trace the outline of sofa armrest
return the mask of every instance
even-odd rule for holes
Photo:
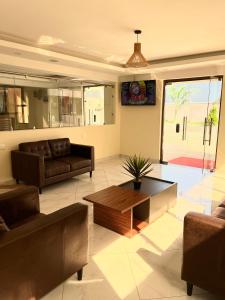
[[[9,191],[0,194],[0,214],[3,218],[8,226],[12,224],[36,214],[40,212],[39,200],[39,196],[38,189],[34,186],[16,185],[18,186],[1,186]]]
[[[183,245],[183,256],[182,275],[182,279],[207,289],[212,285],[212,277],[214,282],[217,281],[219,286],[225,279],[225,220],[203,214],[190,212],[185,217],[184,222]]]
[[[92,170],[94,170],[95,163],[94,160],[94,146],[84,145],[79,144],[75,144],[71,143],[71,154],[79,156],[84,157],[91,160],[92,164]]]
[[[64,281],[82,268],[87,263],[88,251],[88,210],[86,205],[79,204],[75,204],[48,215],[42,217],[0,235],[0,256],[1,258],[0,271],[1,287],[9,287],[0,289],[0,299],[12,299],[16,295],[19,300],[33,298],[38,299]],[[13,288],[11,283],[10,278],[13,279]]]
[[[44,185],[44,157],[39,155],[35,153],[25,152],[17,150],[13,150],[11,153],[12,166],[12,170],[13,176],[15,179],[20,180],[28,184],[31,184],[36,186],[41,187]]]

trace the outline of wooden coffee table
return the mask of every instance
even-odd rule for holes
[[[128,237],[131,237],[136,234],[144,227],[148,225],[148,221],[149,219],[148,215],[149,207],[149,195],[130,189],[125,188],[118,186],[112,186],[110,187],[90,195],[84,197],[83,199],[93,203],[94,205],[94,221],[95,223],[119,233]],[[138,209],[139,205],[146,206],[146,209]]]
[[[167,211],[176,204],[177,196],[177,183],[148,176],[144,176],[142,179],[142,184],[140,190],[137,191],[133,189],[133,182],[130,181],[123,183],[119,186],[112,186],[110,187],[95,193],[84,197],[84,199],[94,204],[94,222],[119,233],[126,236],[131,237],[139,232],[143,228],[160,217]]]

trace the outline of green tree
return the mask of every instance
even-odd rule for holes
[[[169,94],[170,98],[175,105],[174,116],[174,121],[176,120],[177,116],[178,113],[180,109],[185,103],[189,102],[190,98],[191,92],[190,88],[186,86],[177,86],[171,85],[169,89]]]
[[[219,121],[218,114],[218,110],[216,105],[214,104],[210,111],[209,110],[208,116],[208,120],[209,122],[212,121],[212,125],[214,125],[214,126],[218,124],[218,119]]]

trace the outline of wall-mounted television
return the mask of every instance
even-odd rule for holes
[[[139,80],[141,81],[123,82],[121,85],[121,104],[124,105],[155,105],[156,103],[156,81],[154,80]]]

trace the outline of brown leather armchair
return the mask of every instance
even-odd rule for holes
[[[85,145],[76,144],[72,144],[68,138],[60,138],[62,139],[57,139],[23,143],[19,144],[19,150],[11,151],[12,169],[13,176],[16,180],[18,184],[21,181],[27,184],[36,185],[39,189],[40,194],[43,187],[87,172],[90,172],[90,177],[92,176],[92,172],[94,169],[94,147]]]
[[[9,300],[19,300],[38,299],[43,296],[76,272],[78,273],[78,279],[82,280],[82,268],[87,264],[88,248],[88,214],[87,206],[77,203],[57,211],[48,215],[41,214],[39,208],[39,196],[37,188],[30,186],[13,186],[0,188],[0,215],[11,230],[0,233],[0,299]]]
[[[223,202],[215,210],[211,216],[191,212],[186,215],[184,221],[183,251],[182,279],[187,282],[187,293],[190,297],[192,294],[193,284],[208,291],[225,297],[225,202]]]

